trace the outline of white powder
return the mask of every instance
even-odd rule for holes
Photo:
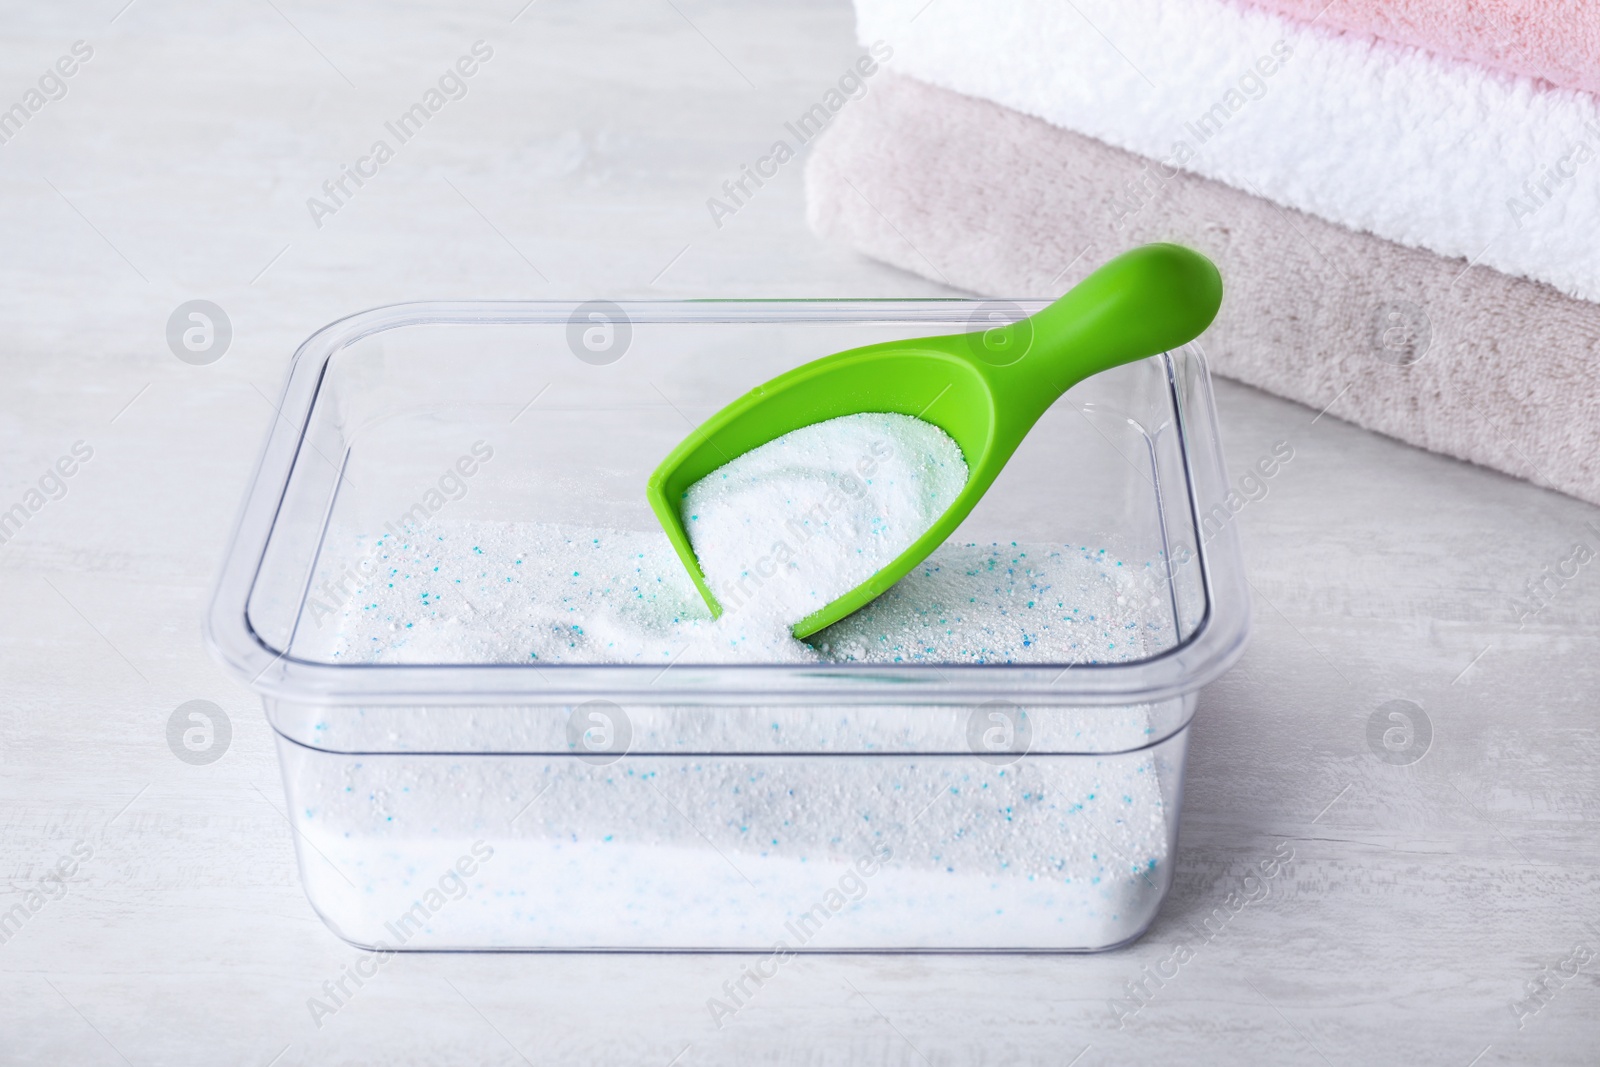
[[[862,413],[806,427],[743,455],[691,486],[685,494],[684,525],[724,614],[714,621],[663,533],[560,527],[553,524],[450,521],[327,547],[319,580],[355,573],[366,578],[332,613],[322,609],[297,634],[296,652],[336,661],[405,663],[932,662],[950,663],[1111,662],[1142,658],[1171,644],[1172,620],[1158,559],[1134,567],[1100,547],[1040,544],[942,545],[881,598],[805,642],[792,638],[790,625],[853,588],[904,550],[943,513],[965,485],[968,470],[954,441],[931,424],[902,415]]]
[[[307,888],[320,910],[349,938],[395,943],[382,924],[404,916],[476,838],[494,849],[461,898],[442,904],[408,948],[618,947],[768,948],[780,937],[799,947],[786,925],[806,913],[858,858],[886,846],[893,856],[866,889],[804,943],[809,947],[1084,948],[1116,945],[1148,924],[1171,874],[1173,753],[1138,752],[1104,756],[1032,756],[999,768],[964,757],[898,756],[875,760],[717,756],[627,758],[605,766],[545,757],[340,756],[284,745],[296,830],[316,848],[301,852]]]
[[[908,548],[949,508],[967,482],[968,470],[958,445],[936,425],[902,414],[864,413],[837,418],[801,428],[739,456],[688,488],[683,497],[682,521],[709,585],[724,612],[741,614],[743,626],[779,633],[862,583]]]
[[[1092,948],[1125,941],[1150,922],[1170,876],[1172,808],[1181,779],[1182,737],[1159,749],[1068,757],[1046,751],[1136,749],[1150,740],[1150,707],[1034,709],[1036,751],[1010,766],[992,766],[963,754],[967,709],[873,706],[790,709],[767,724],[762,709],[628,708],[639,750],[659,753],[600,766],[551,756],[343,755],[280,743],[297,830],[317,848],[301,853],[308,894],[345,936],[376,943],[477,839],[495,850],[460,895],[435,909],[407,948],[770,947],[875,848],[888,845],[894,856],[807,947]],[[891,560],[949,505],[968,477],[958,449],[935,428],[904,417],[872,415],[792,434],[719,470],[685,494],[692,540],[726,612],[714,621],[663,533],[453,520],[325,547],[317,583],[370,559],[349,601],[300,625],[296,653],[335,662],[436,663],[904,662],[1062,664],[1138,660],[1171,646],[1174,626],[1160,559],[1127,562],[1105,547],[1057,544],[945,544],[873,604],[802,643],[787,627]],[[385,726],[390,744],[424,750],[551,751],[565,738],[563,722],[514,708],[473,711],[308,709],[317,743],[361,749]],[[894,749],[874,759],[724,755],[758,738],[775,752],[858,751],[865,740]]]
[[[325,549],[324,573],[336,577],[348,568],[370,576],[332,613],[300,625],[296,653],[333,662],[429,663],[916,662],[984,664],[1120,662],[1145,658],[1172,645],[1173,623],[1160,560],[1130,564],[1104,548],[1057,544],[961,545],[948,542],[874,603],[803,642],[751,612],[730,611],[714,622],[663,533],[561,528],[553,524],[434,521],[425,530],[367,538]]]

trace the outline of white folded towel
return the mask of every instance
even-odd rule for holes
[[[1167,174],[1130,172],[1129,210],[1135,210],[1175,167],[1392,241],[1549,283],[1569,295],[1600,301],[1600,101],[1588,94],[1488,70],[1423,51],[1308,25],[1222,0],[1025,0],[856,0],[859,38],[891,44],[895,72],[1004,105],[1160,162]]]
[[[817,234],[955,287],[995,296],[1057,297],[1109,258],[1139,244],[1171,240],[1211,257],[1225,279],[1222,309],[1202,340],[1213,371],[1424,448],[1479,463],[1600,505],[1600,305],[1559,294],[1549,286],[1484,268],[1462,274],[1465,263],[1356,232],[1195,175],[1176,173],[1135,213],[1118,218],[1113,205],[1126,198],[1125,175],[1154,164],[1121,150],[995,104],[886,73],[865,97],[839,114],[807,160],[808,219]]]

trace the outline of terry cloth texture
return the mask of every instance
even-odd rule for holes
[[[1421,447],[1470,461],[1600,504],[1600,307],[1542,285],[1362,234],[1140,157],[1003,107],[891,75],[838,118],[816,147],[806,168],[809,222],[818,235],[947,284],[989,295],[1055,297],[1113,255],[1143,243],[1168,240],[1195,248],[1215,260],[1225,280],[1225,303],[1202,343],[1216,372]]]
[[[1596,97],[1359,35],[1332,32],[1226,0],[1014,0],[1002,5],[976,0],[856,0],[861,40],[885,40],[893,49],[893,71],[1005,106],[1354,229],[1548,283],[1585,299],[1600,299],[1600,107]]]
[[[1600,6],[1589,0],[1331,0],[1248,0],[1252,5],[1305,21],[1425,49],[1454,58],[1476,62],[1501,71],[1543,79],[1553,84],[1600,93]]]

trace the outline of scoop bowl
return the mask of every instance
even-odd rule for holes
[[[958,444],[970,472],[965,486],[947,510],[910,546],[864,581],[792,626],[793,636],[802,639],[842,619],[884,593],[951,536],[984,495],[1038,419],[1069,388],[1097,372],[1177,348],[1198,336],[1213,320],[1221,303],[1222,283],[1214,264],[1197,252],[1172,244],[1151,244],[1129,251],[1104,264],[1061,298],[1032,316],[971,333],[881,343],[833,354],[795,368],[737,398],[698,427],[665,458],[647,481],[647,499],[713,617],[723,614],[691,546],[680,505],[689,487],[736,457],[804,426],[857,413],[884,412],[913,416],[938,426]]]

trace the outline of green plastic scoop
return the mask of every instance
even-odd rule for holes
[[[682,521],[681,501],[690,486],[738,456],[799,428],[845,415],[884,412],[914,416],[940,427],[959,445],[970,472],[966,485],[945,513],[909,547],[865,581],[794,625],[792,634],[800,639],[844,618],[888,590],[950,536],[981,499],[1037,420],[1068,388],[1100,371],[1180,347],[1210,325],[1220,306],[1222,283],[1214,264],[1200,254],[1173,244],[1152,244],[1127,252],[1101,267],[1063,297],[1031,317],[979,332],[875,344],[831,355],[800,366],[756,388],[723,408],[679,444],[650,476],[647,491],[652,508],[714,617],[723,614],[707,583]]]

